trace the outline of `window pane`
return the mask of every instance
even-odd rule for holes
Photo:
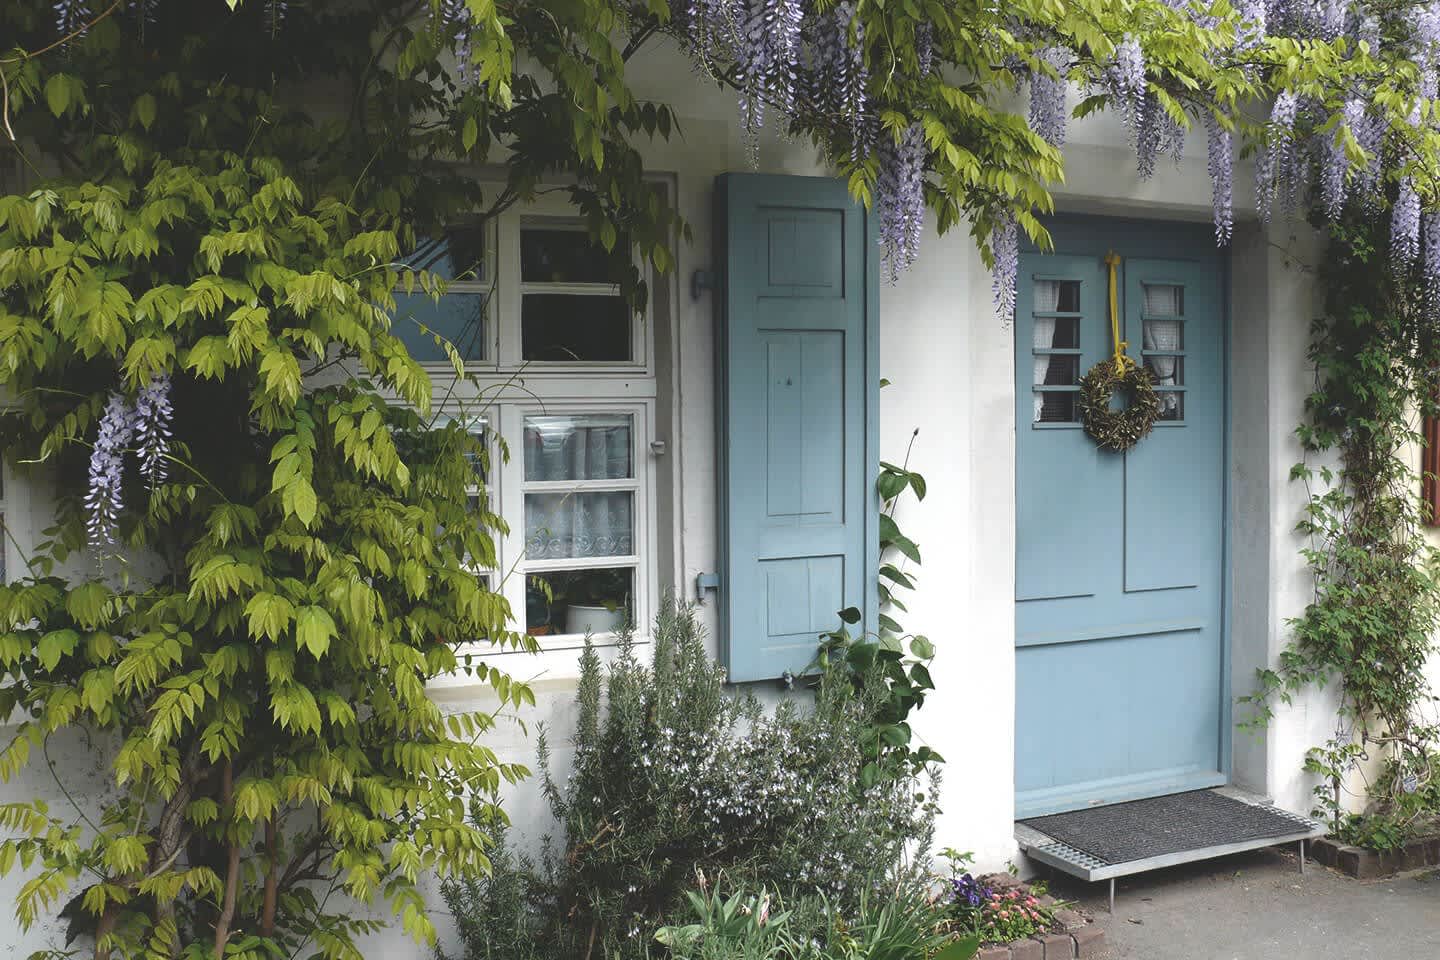
[[[582,229],[544,228],[521,228],[521,260],[522,282],[531,283],[617,283],[616,269],[611,266],[609,253],[592,241],[588,232]],[[629,249],[623,239],[615,245],[617,250]]]
[[[485,228],[481,225],[458,225],[446,229],[440,238],[422,238],[416,250],[401,260],[409,269],[430,271],[449,280],[483,281],[485,277],[484,260],[485,245],[484,238]]]
[[[1034,322],[1033,345],[1035,349],[1079,349],[1079,318],[1045,318],[1037,317]]]
[[[1157,388],[1180,386],[1184,386],[1184,357],[1149,356],[1145,358],[1145,365],[1151,374]]]
[[[1079,357],[1075,355],[1041,355],[1034,358],[1034,381],[1035,385],[1058,386],[1067,386],[1079,384]]]
[[[1178,320],[1145,320],[1143,326],[1143,350],[1179,351],[1184,349],[1183,321]]]
[[[587,415],[538,415],[526,417],[523,436],[525,480],[530,481],[565,481],[625,479],[634,477],[632,458],[632,417],[628,415]]]
[[[527,559],[583,558],[609,556],[628,556],[634,554],[633,519],[633,494],[629,492],[607,492],[585,493],[556,492],[525,495],[525,538]]]
[[[1184,421],[1184,402],[1185,396],[1184,392],[1166,391],[1157,391],[1157,395],[1160,402],[1160,411],[1159,420],[1164,421]]]
[[[1050,392],[1034,392],[1034,423],[1078,423],[1080,419],[1079,412],[1079,391],[1070,391]]]
[[[1172,284],[1142,284],[1144,300],[1144,313],[1153,316],[1182,316],[1184,312],[1183,286]]]
[[[443,362],[449,359],[442,343],[435,343],[435,335],[450,341],[464,360],[481,360],[485,358],[485,295],[474,293],[446,293],[437,301],[422,293],[409,294],[397,293],[395,297],[397,306],[392,329],[396,336],[403,342],[413,358],[422,362]]]
[[[633,610],[634,568],[617,568],[552,572],[527,576],[526,605],[526,629],[531,635],[605,633],[619,630]]]
[[[620,296],[596,295],[532,294],[522,296],[522,355],[524,360],[552,362],[603,361],[628,361],[632,359],[631,308]]]
[[[1035,280],[1033,289],[1034,299],[1033,309],[1037,313],[1046,313],[1057,312],[1076,313],[1080,312],[1080,282],[1073,280]]]

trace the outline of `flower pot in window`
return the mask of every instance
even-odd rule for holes
[[[625,614],[624,608],[618,606],[613,609],[606,606],[579,604],[569,604],[566,613],[566,634],[597,634],[618,632],[623,626]]]

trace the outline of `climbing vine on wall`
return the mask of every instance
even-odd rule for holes
[[[1315,369],[1315,385],[1298,432],[1306,457],[1292,469],[1292,478],[1305,483],[1310,494],[1299,530],[1307,536],[1303,554],[1314,576],[1314,596],[1304,613],[1291,622],[1293,636],[1275,668],[1260,671],[1260,692],[1246,699],[1259,707],[1259,723],[1269,718],[1273,699],[1287,700],[1301,688],[1338,683],[1342,704],[1334,736],[1307,753],[1306,770],[1321,776],[1316,809],[1344,839],[1381,849],[1398,845],[1433,813],[1440,786],[1432,696],[1423,675],[1440,621],[1440,556],[1424,537],[1420,487],[1411,459],[1419,417],[1434,410],[1440,362],[1440,332],[1421,280],[1384,266],[1385,235],[1366,216],[1354,215],[1330,227],[1326,263],[1318,275],[1325,294],[1323,315],[1313,323],[1309,358]],[[1359,781],[1369,800],[1365,815],[1348,814],[1348,793]]]

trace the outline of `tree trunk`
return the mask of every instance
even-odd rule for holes
[[[231,836],[228,848],[228,858],[222,906],[215,927],[215,960],[223,960],[236,908],[240,878],[240,846],[237,837]],[[222,809],[233,807],[233,762],[227,758],[223,769],[221,789]],[[233,808],[230,813],[233,824]]]

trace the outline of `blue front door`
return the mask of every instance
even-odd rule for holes
[[[1021,255],[1015,324],[1017,457],[1016,656],[1017,684],[1016,755],[1017,817],[1217,785],[1224,782],[1228,728],[1222,606],[1224,527],[1224,310],[1221,261],[1207,229],[1086,219],[1055,225],[1056,253]],[[1119,301],[1128,355],[1152,370],[1161,399],[1162,418],[1149,436],[1124,455],[1100,450],[1079,425],[1078,378],[1112,352],[1105,254],[1119,253]]]

